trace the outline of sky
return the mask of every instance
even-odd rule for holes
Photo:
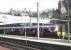
[[[26,8],[28,8],[26,10],[36,11],[36,6],[37,8],[36,3],[39,2],[39,7],[40,11],[47,9],[57,8],[58,6],[58,1],[60,0],[0,0],[0,13],[2,10],[2,12],[11,10],[10,9],[10,8],[14,9],[18,9],[22,10]]]

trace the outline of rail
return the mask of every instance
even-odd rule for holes
[[[64,46],[58,45],[49,44],[37,42],[35,42],[24,40],[11,39],[7,38],[0,38],[0,43],[4,43],[11,46],[10,49],[11,47],[14,48],[16,50],[25,50],[23,49],[28,50],[61,50],[62,47],[62,50],[71,50],[71,47]]]
[[[15,50],[25,50],[23,49],[28,50],[41,50],[39,49],[38,49],[30,47],[17,44],[9,42],[3,41],[0,40],[0,43],[6,45],[6,46]]]

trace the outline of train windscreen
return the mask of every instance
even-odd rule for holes
[[[50,32],[53,32],[55,28],[55,25],[48,25],[47,27]]]

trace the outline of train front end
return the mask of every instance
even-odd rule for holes
[[[44,36],[47,37],[57,37],[58,26],[53,24],[51,24],[47,25],[47,26],[44,30]]]

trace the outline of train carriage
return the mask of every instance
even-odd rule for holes
[[[27,36],[37,36],[37,25],[32,25],[32,26],[29,25],[29,26],[21,26],[20,24],[19,26],[14,26],[14,23],[13,26],[10,27],[10,26],[9,27],[6,24],[5,29],[3,25],[0,25],[3,26],[3,27],[0,27],[0,33],[4,33],[4,30],[6,34],[10,34],[10,35],[25,35],[25,31]],[[39,34],[40,34],[40,37],[53,37],[53,36],[56,36],[58,34],[54,31],[56,27],[56,25],[53,24],[47,24],[47,25],[39,25]],[[9,25],[9,24],[8,24]],[[10,25],[11,25],[11,24]],[[16,25],[16,24],[15,24]]]
[[[27,17],[23,16],[25,17],[16,16],[4,15],[2,17],[1,15],[0,18],[0,23],[1,21],[0,26],[0,34],[4,34],[5,31],[5,34],[16,35],[25,35],[25,32],[27,36],[37,36],[37,18]],[[47,19],[42,19],[40,17],[39,26],[39,31],[40,37],[45,37],[45,36],[47,37],[51,36],[49,37],[56,36],[58,34],[56,33],[57,31],[58,30],[54,31],[56,29],[56,25],[54,24],[49,23],[48,25],[47,21],[48,23]],[[3,17],[4,16],[5,16],[5,18]],[[43,20],[43,22],[41,21]],[[30,19],[31,19],[31,20],[30,21]],[[25,20],[26,20],[26,21],[25,22]],[[33,21],[32,22],[32,20],[33,20]]]

